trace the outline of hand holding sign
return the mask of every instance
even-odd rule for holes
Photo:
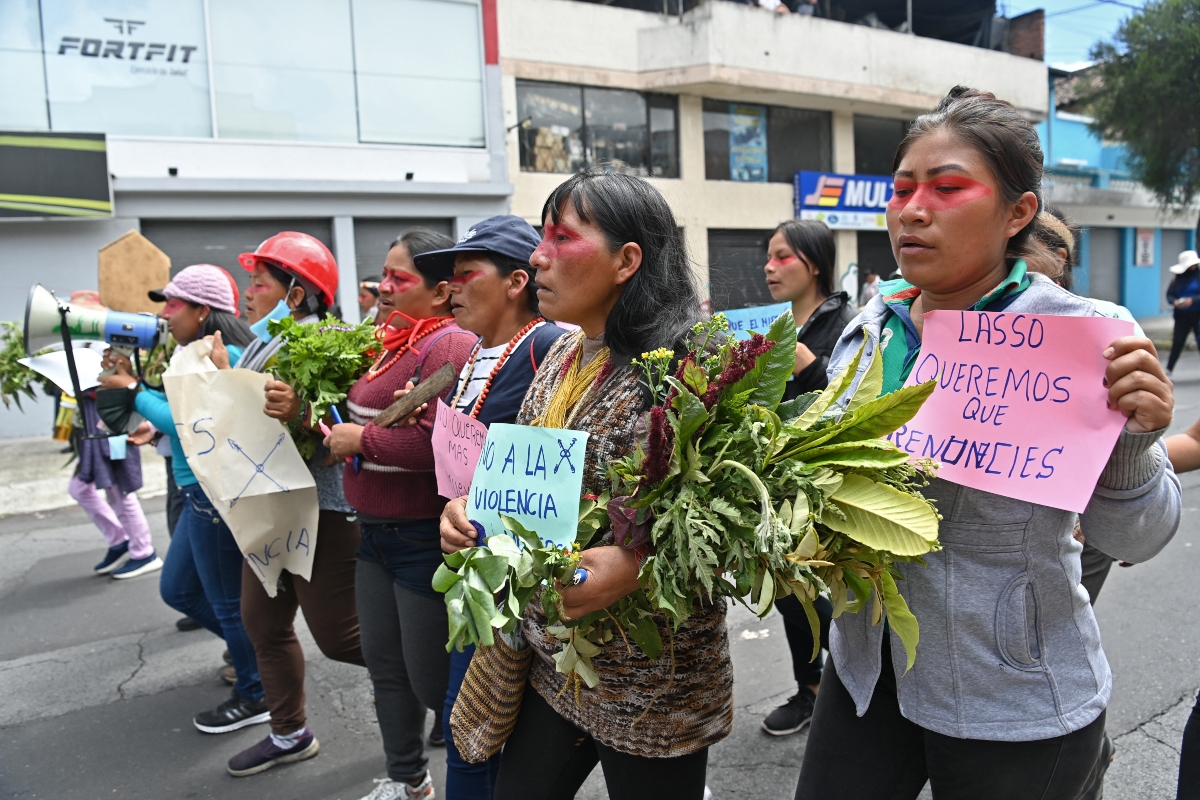
[[[1044,505],[1080,512],[1085,508],[1125,421],[1124,415],[1109,407],[1104,375],[1110,364],[1102,355],[1109,343],[1133,331],[1131,322],[1101,317],[1071,317],[981,312],[935,311],[925,315],[922,349],[908,383],[913,384],[936,379],[939,385],[914,419],[887,438],[913,456],[935,458],[940,464],[939,477],[962,485]]]
[[[560,546],[571,546],[577,535],[579,502],[581,498],[585,451],[588,438],[587,432],[495,423],[490,427],[471,483],[468,504],[468,517],[485,527],[487,536],[507,532],[500,519],[501,514],[513,517],[544,540]]]

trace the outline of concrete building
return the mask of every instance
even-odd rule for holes
[[[456,236],[480,219],[506,211],[511,190],[508,180],[495,28],[495,0],[4,0],[0,5],[0,133],[83,132],[106,134],[114,213],[107,219],[6,219],[0,222],[0,319],[20,319],[29,285],[37,281],[59,292],[96,287],[97,249],[131,229],[138,229],[171,257],[173,270],[197,262],[216,263],[244,281],[235,257],[281,229],[304,230],[330,245],[342,268],[341,305],[348,318],[357,318],[357,279],[380,272],[388,243],[408,227],[426,225]],[[50,426],[44,406],[22,415],[0,411],[0,436],[38,433]]]
[[[762,8],[712,0],[676,16],[569,0],[505,0],[499,6],[499,38],[510,177],[513,184],[512,211],[539,225],[544,198],[567,174],[584,165],[616,157],[650,176],[669,200],[685,230],[690,252],[717,309],[771,302],[762,279],[766,235],[781,221],[808,212],[799,205],[797,173],[843,182],[831,191],[859,195],[860,212],[828,214],[817,204],[812,211],[836,228],[841,269],[857,264],[886,274],[895,268],[881,215],[890,190],[891,159],[910,119],[933,108],[952,86],[963,83],[992,91],[1034,119],[1045,117],[1048,93],[1046,65],[1035,58],[818,17],[772,13]],[[1040,58],[1040,11],[1034,19],[1034,52]],[[874,182],[846,177],[877,176]]]
[[[1102,141],[1089,127],[1092,119],[1084,114],[1079,91],[1087,70],[1074,73],[1052,70],[1046,119],[1039,126],[1047,166],[1046,203],[1082,228],[1074,288],[1078,293],[1123,304],[1139,319],[1172,313],[1164,295],[1173,277],[1167,267],[1176,263],[1180,251],[1196,249],[1196,221],[1200,208],[1181,215],[1163,213],[1151,193],[1126,172],[1126,148],[1120,143]]]

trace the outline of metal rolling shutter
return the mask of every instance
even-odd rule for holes
[[[1089,234],[1089,262],[1088,266],[1089,296],[1098,299],[1119,303],[1121,299],[1120,264],[1121,258],[1121,230],[1114,228],[1091,228]]]
[[[730,230],[708,229],[709,262],[709,288],[713,312],[775,303],[766,286],[763,268],[767,261],[766,249],[772,230]]]

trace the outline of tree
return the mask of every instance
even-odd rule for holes
[[[1121,24],[1114,42],[1100,42],[1092,48],[1091,56],[1096,62],[1089,109],[1095,120],[1093,130],[1102,137],[1124,143],[1128,150],[1128,164],[1133,176],[1154,193],[1163,207],[1183,211],[1200,196],[1200,0],[1153,0]]]

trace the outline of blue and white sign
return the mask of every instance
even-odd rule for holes
[[[791,306],[789,302],[780,303],[746,308],[725,310],[721,312],[725,315],[730,325],[730,335],[740,340],[750,339],[752,333],[766,334],[774,322],[784,313],[791,310]]]
[[[833,229],[866,230],[886,230],[885,210],[893,191],[892,178],[888,176],[866,175],[848,175],[832,173],[801,171],[794,176],[796,218],[820,220]]]

